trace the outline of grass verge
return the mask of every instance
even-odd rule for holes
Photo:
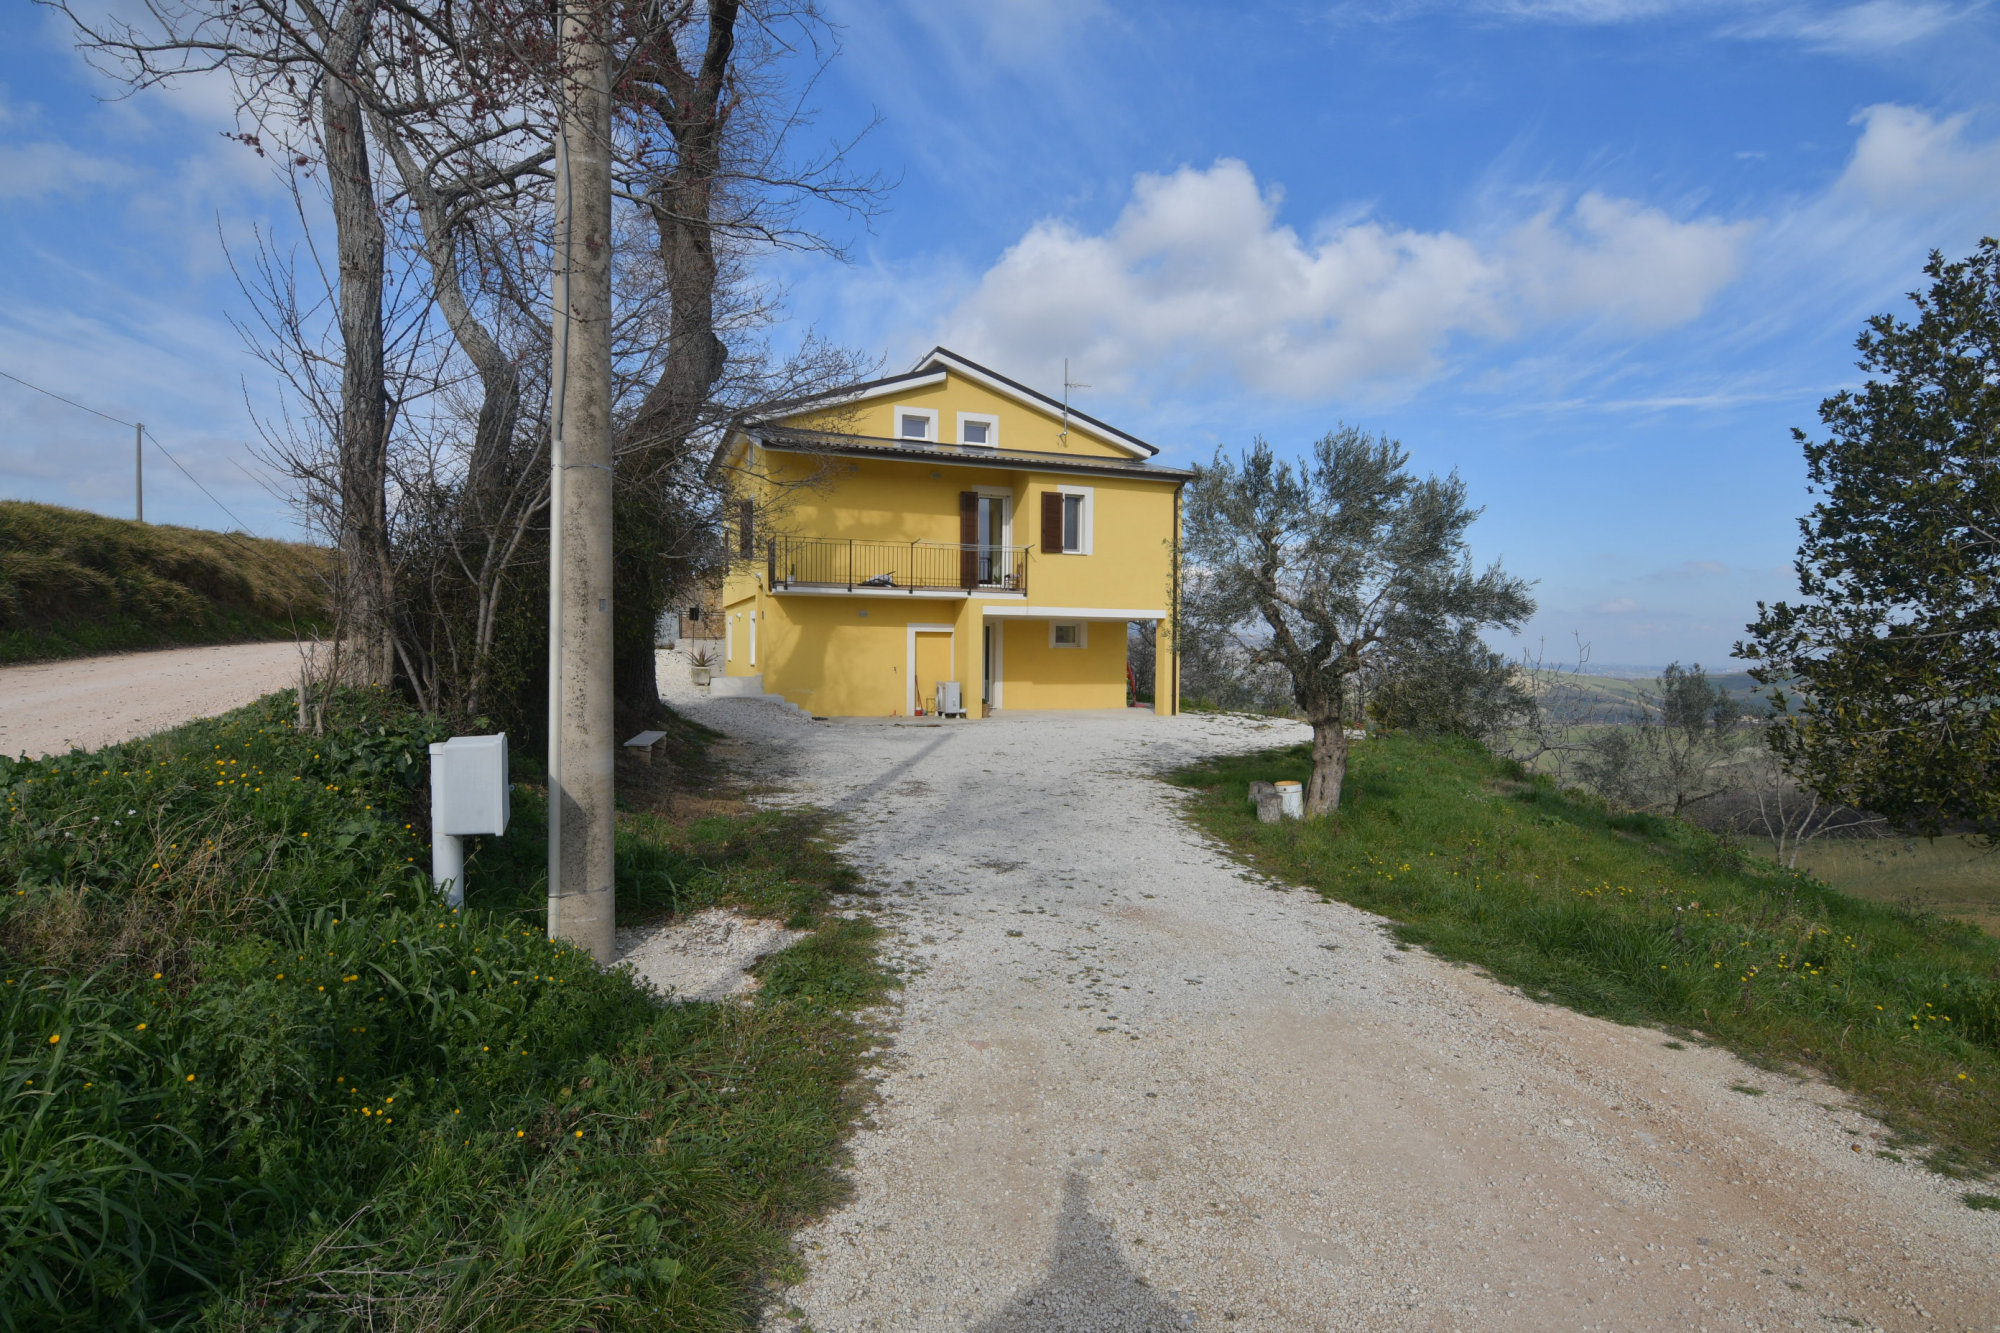
[[[135,522],[32,502],[0,501],[0,664],[172,646],[289,638],[322,619],[331,553],[321,548],[230,533]]]
[[[1534,997],[1626,1023],[1648,1023],[1713,1040],[1764,1066],[1814,1069],[1853,1093],[1941,1172],[1979,1177],[2000,1168],[2000,942],[1967,924],[1842,894],[1809,877],[1751,859],[1726,841],[1669,818],[1614,813],[1597,801],[1524,774],[1471,744],[1387,737],[1354,748],[1340,820],[1259,825],[1246,796],[1249,781],[1307,777],[1311,766],[1307,747],[1226,759],[1181,772],[1174,781],[1193,790],[1192,818],[1261,869],[1387,917],[1397,938],[1483,969]]]
[[[721,902],[784,916],[815,934],[764,964],[765,986],[749,1004],[666,1006],[541,933],[543,850],[539,794],[517,787],[513,830],[474,851],[467,909],[442,910],[426,887],[421,755],[434,724],[372,694],[337,698],[324,738],[294,732],[285,695],[139,743],[0,767],[0,863],[8,884],[0,920],[0,1328],[739,1329],[752,1325],[762,1283],[789,1264],[788,1231],[838,1197],[841,1142],[861,1106],[857,1077],[874,1040],[857,1014],[893,983],[876,959],[873,925],[828,910],[852,878],[810,815],[734,814],[723,806],[624,816],[619,833],[618,910],[625,921]]]

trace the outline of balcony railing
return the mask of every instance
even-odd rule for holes
[[[1027,585],[1027,547],[915,541],[906,543],[830,538],[779,537],[767,540],[767,586],[773,590],[895,591],[913,594],[942,591],[995,591],[1025,594]]]

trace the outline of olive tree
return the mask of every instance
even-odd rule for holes
[[[1313,728],[1313,772],[1304,803],[1309,817],[1323,816],[1338,806],[1347,760],[1346,728],[1361,717],[1357,684],[1380,664],[1493,626],[1515,631],[1534,610],[1527,583],[1494,565],[1475,571],[1464,535],[1481,511],[1468,505],[1459,476],[1418,478],[1407,471],[1408,453],[1394,440],[1345,426],[1320,438],[1297,464],[1278,459],[1261,437],[1235,462],[1219,450],[1188,487],[1184,547],[1188,564],[1182,610],[1183,635],[1233,639],[1250,663],[1282,669],[1298,709]]]

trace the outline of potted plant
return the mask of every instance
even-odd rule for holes
[[[705,687],[710,684],[713,664],[713,660],[706,649],[695,650],[690,659],[692,680],[695,685]]]

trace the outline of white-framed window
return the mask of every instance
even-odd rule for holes
[[[1050,625],[1050,648],[1055,649],[1081,649],[1087,647],[1087,622],[1076,621],[1072,622],[1052,621]]]
[[[958,442],[963,446],[986,448],[998,448],[998,417],[991,414],[960,412],[957,416]]]
[[[1090,554],[1093,548],[1094,508],[1094,488],[1082,487],[1060,486],[1062,522],[1061,548],[1064,553]]]
[[[936,442],[938,435],[938,411],[934,409],[900,406],[893,408],[893,428],[895,439]]]

